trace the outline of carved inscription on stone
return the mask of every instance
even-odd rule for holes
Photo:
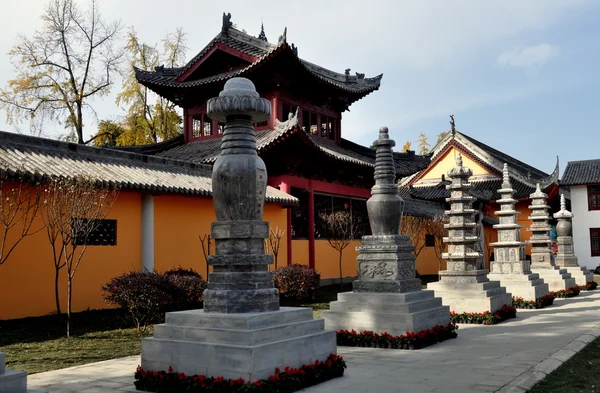
[[[360,266],[360,274],[363,279],[384,280],[393,280],[396,276],[396,265],[391,263],[385,262],[363,262]]]

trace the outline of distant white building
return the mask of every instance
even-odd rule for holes
[[[580,266],[584,266],[588,268],[593,269],[600,265],[600,159],[592,160],[569,162],[561,180],[561,186],[570,186],[571,208],[573,215],[573,235],[575,252]]]

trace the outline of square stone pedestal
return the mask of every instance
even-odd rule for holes
[[[589,271],[586,267],[574,266],[570,266],[566,267],[562,267],[562,269],[566,269],[569,274],[575,279],[575,284],[581,286],[585,286],[589,282],[594,281],[594,277],[593,273]]]
[[[535,273],[527,274],[513,274],[491,273],[487,275],[489,280],[495,281],[499,281],[502,286],[515,297],[520,297],[527,301],[535,300],[549,294],[549,285]]]
[[[357,331],[369,330],[378,333],[386,332],[393,335],[402,335],[407,332],[418,332],[439,325],[445,326],[450,323],[448,307],[442,305],[441,299],[434,297],[433,291],[419,291],[403,293],[365,293],[347,292],[338,294],[338,300],[330,303],[330,310],[323,313],[325,321],[325,328],[334,330],[353,329]]]
[[[27,390],[27,373],[23,371],[19,371],[7,370],[5,364],[5,353],[0,352],[0,393],[42,393],[42,392],[30,390]]]
[[[165,323],[154,326],[154,337],[142,339],[142,368],[146,370],[165,371],[171,366],[174,371],[192,375],[219,376],[236,379],[241,377],[248,381],[254,381],[267,378],[274,374],[275,368],[296,367],[326,359],[331,353],[336,353],[336,332],[324,330],[324,321],[320,319],[314,321],[311,308],[293,308],[283,307],[277,311],[238,314],[206,313],[202,309],[167,313]]]
[[[575,279],[571,277],[571,275],[566,268],[560,268],[556,266],[538,267],[532,264],[531,269],[533,273],[537,273],[548,285],[550,291],[556,291],[569,289],[576,285]]]
[[[487,277],[487,270],[474,270],[472,271],[444,271],[440,272],[441,277],[441,281],[427,284],[427,288],[433,290],[436,296],[442,298],[442,304],[450,307],[450,310],[457,313],[470,312],[481,313],[487,311],[494,313],[505,305],[512,305],[512,294],[507,292],[505,288],[497,281],[490,281]]]

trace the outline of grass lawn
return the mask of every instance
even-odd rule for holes
[[[565,392],[574,393],[596,393],[600,392],[600,357],[597,356],[600,351],[600,338],[596,338],[583,349],[554,371],[532,389],[530,393],[561,393]]]

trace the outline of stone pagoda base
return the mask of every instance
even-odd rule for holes
[[[575,279],[571,277],[571,275],[566,268],[560,268],[555,266],[545,267],[539,267],[532,265],[531,268],[532,272],[538,274],[548,285],[550,291],[556,291],[569,289],[576,285]]]
[[[499,281],[501,285],[515,297],[520,297],[527,301],[535,300],[549,294],[549,286],[540,278],[538,274],[512,274],[490,273],[487,278],[493,281]]]
[[[507,292],[505,287],[501,286],[500,282],[496,281],[490,281],[487,277],[487,270],[475,270],[471,271],[440,271],[441,281],[427,284],[427,288],[435,291],[435,296],[442,298],[442,305],[449,306],[450,310],[457,313],[468,312],[474,312],[479,313],[487,311],[494,313],[505,305],[512,305],[512,294]]]
[[[563,267],[560,269],[566,269],[569,274],[575,279],[575,284],[581,286],[585,286],[589,282],[594,281],[594,277],[593,273],[589,271],[586,267],[574,266],[573,267],[569,266],[570,267]]]
[[[433,291],[417,291],[406,293],[364,293],[348,292],[338,294],[338,300],[330,303],[330,310],[323,313],[326,329],[337,330],[349,330],[353,329],[357,331],[369,330],[378,333],[386,332],[393,335],[401,335],[407,332],[417,332],[431,328],[437,325],[447,326],[450,322],[448,306],[443,306],[440,298],[434,297]]]
[[[142,339],[142,368],[146,370],[165,371],[171,366],[174,371],[192,375],[219,376],[236,379],[241,377],[248,381],[254,381],[270,377],[275,372],[275,368],[298,367],[320,360],[326,360],[331,353],[336,353],[336,336],[334,331],[324,330],[324,321],[320,319],[314,321],[311,308],[293,308],[283,307],[277,311],[254,313],[224,314],[220,313],[205,313],[203,309],[166,313],[166,323],[154,326],[154,337]]]
[[[0,352],[0,393],[40,393],[42,392],[27,389],[27,373],[23,371],[15,371],[6,369],[5,357],[5,353]]]

